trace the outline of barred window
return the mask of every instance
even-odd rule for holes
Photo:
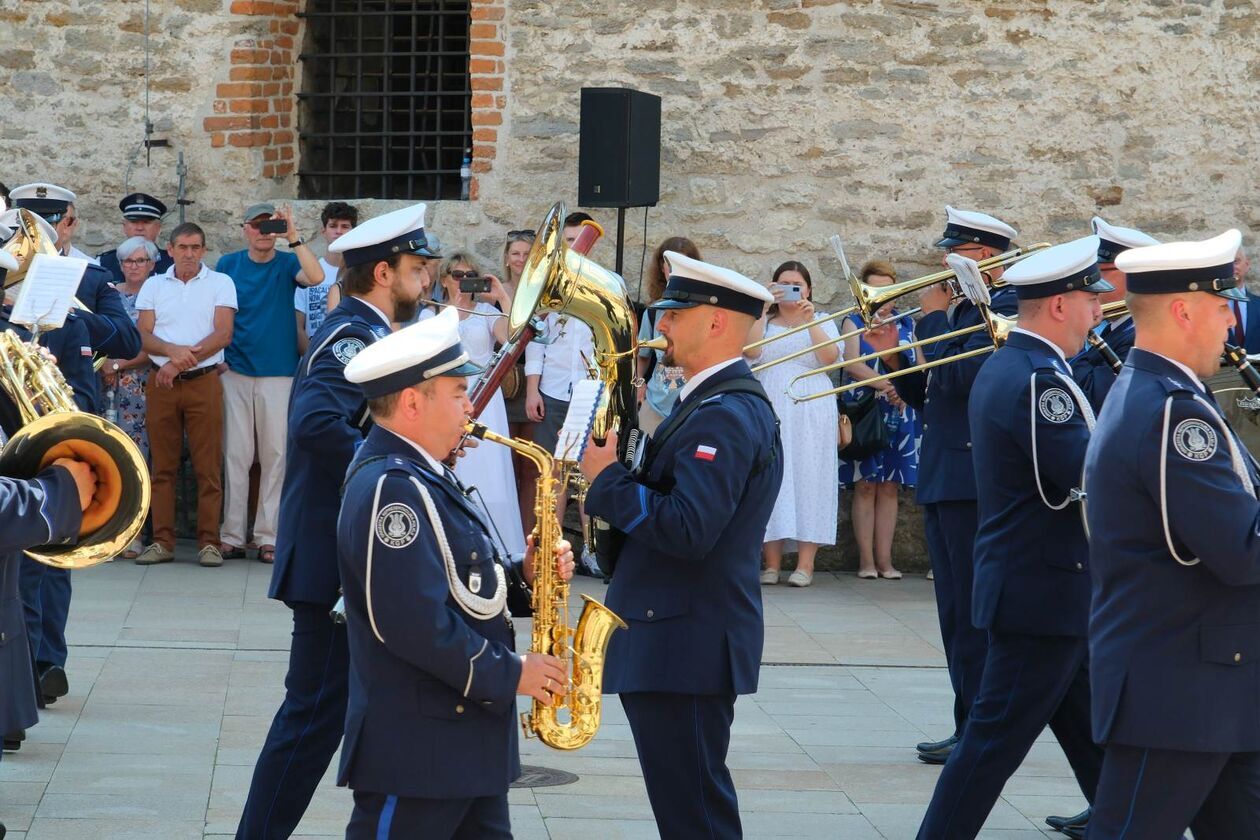
[[[307,0],[305,50],[299,56],[302,66],[299,124],[299,195],[304,198],[460,199],[464,150],[471,147],[469,56],[470,0]]]

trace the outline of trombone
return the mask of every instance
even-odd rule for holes
[[[785,393],[795,402],[804,402],[828,396],[845,393],[880,382],[923,371],[946,364],[990,353],[1002,346],[1017,323],[1017,317],[1000,315],[987,306],[979,306],[984,319],[982,323],[948,332],[941,335],[922,339],[888,350],[875,352],[812,369],[795,377],[789,383]],[[797,395],[793,390],[798,380],[840,369],[852,364],[874,361],[892,353],[899,353],[973,334],[986,329],[992,341],[990,345],[980,347],[955,355],[943,357],[811,394]],[[1102,305],[1102,318],[1114,318],[1128,314],[1127,303],[1121,300]]]
[[[876,286],[865,283],[852,276],[849,280],[855,304],[836,312],[746,345],[743,349],[746,354],[775,341],[824,323],[859,313],[868,325],[843,333],[836,338],[822,341],[800,350],[752,367],[754,373],[859,335],[882,323],[873,323],[879,310],[888,303],[902,296],[928,288],[939,283],[953,281],[957,276],[951,268],[937,272],[886,286]],[[1050,243],[1037,243],[1027,247],[1014,249],[981,261],[977,265],[981,272],[1010,265],[1036,252],[1050,247]],[[1006,286],[1000,277],[990,281],[991,287],[995,289]]]

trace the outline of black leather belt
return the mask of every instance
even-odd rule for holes
[[[217,365],[211,365],[195,369],[177,374],[176,379],[185,381],[195,379],[209,373],[217,372]]]

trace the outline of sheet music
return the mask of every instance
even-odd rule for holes
[[[604,393],[604,382],[594,379],[584,379],[574,385],[567,414],[559,434],[553,455],[558,460],[574,462],[581,460],[592,426],[594,418]]]
[[[37,254],[33,258],[26,276],[23,281],[9,320],[27,327],[47,330],[62,327],[73,304],[74,297],[88,264],[87,259]]]

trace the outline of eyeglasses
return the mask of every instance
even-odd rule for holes
[[[536,231],[531,229],[525,229],[521,230],[509,230],[506,235],[507,239],[512,239],[516,238],[521,239],[534,239],[536,236]]]
[[[480,276],[479,272],[475,270],[453,270],[449,272],[450,276],[457,280],[460,280],[466,278],[475,278]]]
[[[154,262],[152,259],[146,257],[144,258],[132,258],[121,260],[122,265],[137,267]]]

